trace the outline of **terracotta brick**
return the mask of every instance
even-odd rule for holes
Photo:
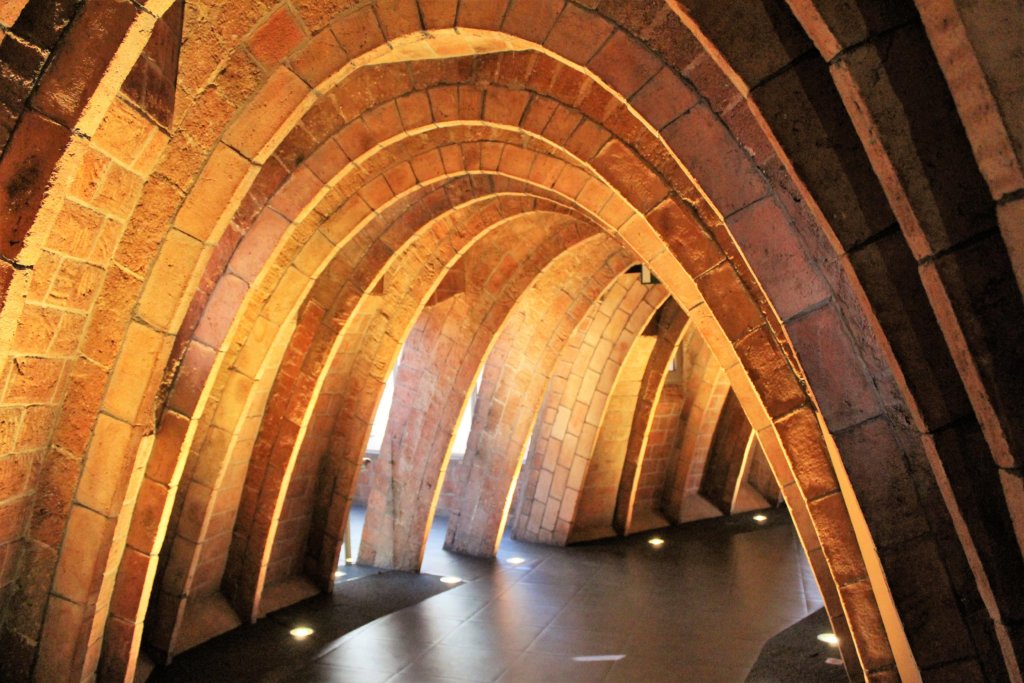
[[[78,119],[105,76],[116,51],[123,46],[121,42],[136,43],[136,49],[141,50],[147,38],[145,31],[138,31],[139,35],[129,36],[129,29],[142,11],[138,6],[113,3],[88,8],[78,14],[72,27],[62,34],[61,49],[55,51],[52,64],[48,66],[33,100],[33,107],[70,129],[82,124]]]
[[[684,268],[695,278],[721,262],[724,256],[719,247],[701,224],[689,205],[671,196],[647,214],[647,219],[652,227],[660,234]]]
[[[182,298],[191,279],[198,276],[205,257],[209,253],[203,250],[203,245],[188,235],[177,230],[170,230],[161,248],[140,300],[139,313],[145,320],[164,329],[168,329],[179,314],[184,314]]]
[[[316,35],[290,59],[291,66],[295,73],[311,87],[316,87],[341,69],[347,61],[345,51],[338,43],[334,33],[329,30],[324,30]]]
[[[271,202],[271,207],[282,215],[294,221],[299,220],[308,212],[317,196],[324,188],[324,184],[308,167],[302,166],[292,173],[288,180]]]
[[[393,41],[397,38],[422,31],[423,27],[420,21],[420,15],[417,0],[380,0],[374,6],[380,25],[389,41]]]
[[[517,126],[519,123],[530,97],[529,92],[500,89],[487,89],[486,100],[484,107],[484,117],[486,121]]]
[[[126,542],[130,548],[152,552],[159,548],[163,542],[170,510],[171,490],[147,477],[141,483],[131,525]]]
[[[131,548],[126,548],[118,572],[116,587],[111,606],[111,613],[129,620],[133,622],[140,621],[144,614],[149,591],[156,568],[156,561],[148,555]]]
[[[630,103],[656,130],[660,130],[696,104],[698,100],[697,94],[689,87],[668,67],[664,67],[631,98]]]
[[[502,26],[503,31],[536,43],[543,43],[565,4],[563,0],[511,0],[507,9]]]
[[[355,58],[385,43],[385,39],[372,7],[368,6],[349,14],[331,24],[331,29],[350,60]]]
[[[499,28],[507,9],[509,0],[496,0],[492,2],[460,2],[457,20],[459,26],[494,30]]]
[[[660,178],[638,159],[631,150],[615,139],[604,146],[593,162],[595,166],[614,186],[618,188],[637,209],[644,213],[654,208],[665,196],[666,190]]]
[[[814,259],[804,248],[781,207],[772,198],[765,198],[733,215],[727,223],[730,230],[779,314],[785,321],[798,312],[814,307],[828,296],[830,290],[813,264]]]
[[[818,537],[829,564],[833,576],[841,591],[844,585],[864,580],[867,575],[863,560],[858,551],[858,546],[851,521],[841,493],[837,492],[809,502],[808,505]]]
[[[121,354],[113,369],[107,394],[104,399],[104,408],[112,415],[130,423],[134,423],[140,410],[146,408],[144,401],[154,390],[151,379],[155,368],[159,368],[166,359],[164,355],[169,349],[165,335],[141,323],[132,322],[125,336],[124,348],[132,350]]]
[[[186,440],[189,422],[187,418],[173,411],[169,410],[163,413],[155,437],[153,446],[147,466],[146,476],[151,479],[166,486],[176,486],[186,459],[182,455],[182,448]]]
[[[839,590],[846,617],[853,632],[857,634],[858,653],[862,665],[868,674],[865,678],[873,678],[869,673],[883,669],[891,669],[894,665],[893,655],[870,583],[867,579],[840,586]]]
[[[250,283],[254,282],[284,231],[291,224],[288,220],[273,210],[265,210],[260,215],[256,222],[239,245],[232,257],[230,264],[231,270]]]
[[[841,319],[832,305],[813,311],[791,322],[787,328],[794,345],[799,350],[800,361],[815,392],[824,417],[831,431],[836,432],[878,414],[880,410],[873,382],[859,360]]]
[[[27,112],[20,121],[17,133],[7,145],[0,169],[0,184],[5,190],[0,196],[0,222],[2,226],[0,254],[13,260],[21,250],[23,240],[34,220],[45,193],[46,183],[33,182],[38,178],[48,178],[70,142],[69,130],[34,112]]]
[[[285,124],[295,113],[309,93],[309,87],[288,68],[278,67],[269,77],[263,87],[247,105],[239,117],[226,132],[223,139],[225,143],[241,153],[250,160],[261,161],[268,156],[274,143],[280,140],[287,132]]]
[[[305,35],[297,20],[286,7],[282,7],[268,18],[255,32],[248,41],[248,47],[253,56],[266,66],[272,66],[281,60],[291,52],[294,47],[304,40]]]
[[[801,492],[807,500],[814,500],[838,490],[838,485],[825,443],[821,435],[821,429],[813,412],[806,408],[797,411],[779,420],[775,424],[795,477],[800,486]]]
[[[577,64],[586,64],[611,33],[614,27],[600,15],[586,10],[569,2],[565,6],[544,43],[549,49]]]
[[[134,461],[134,454],[128,451],[133,444],[131,426],[101,414],[96,424],[76,496],[76,502],[108,517],[113,517],[120,508],[130,469]]]
[[[61,552],[54,581],[54,592],[76,602],[87,603],[98,589],[106,559],[105,554],[110,547],[114,521],[94,511],[78,505],[73,505],[68,521],[68,530]]]
[[[142,282],[134,275],[114,265],[107,270],[103,284],[96,299],[96,305],[82,342],[82,351],[88,358],[105,367],[110,367],[116,355],[123,333],[142,288]]]
[[[773,418],[783,416],[806,402],[808,397],[799,383],[793,367],[788,362],[771,333],[766,327],[762,326],[736,343],[736,350],[768,413]]]
[[[752,203],[767,193],[765,181],[749,157],[735,141],[728,130],[712,111],[705,106],[694,106],[664,129],[663,134],[669,145],[721,213],[727,218],[736,211]]]
[[[57,596],[51,596],[48,602],[47,615],[40,640],[39,664],[35,670],[35,675],[48,680],[68,680],[74,676],[73,670],[80,660],[75,654],[84,650],[83,636],[88,634],[81,633],[86,619],[85,613],[86,608],[75,602],[69,601]]]
[[[762,324],[763,315],[729,262],[725,262],[707,271],[695,279],[697,285],[727,337],[733,340],[739,339],[749,331]]]
[[[251,164],[234,150],[223,144],[217,146],[175,218],[175,224],[182,232],[204,241],[212,236],[216,236],[230,218],[230,214],[225,209],[234,206],[240,198],[237,194],[243,181],[256,171]]]
[[[653,76],[658,72],[661,66],[656,56],[640,43],[623,31],[617,30],[590,61],[587,66],[614,89],[628,99],[635,93]]]
[[[204,344],[213,348],[219,348],[226,337],[229,328],[241,306],[242,301],[248,289],[248,284],[240,278],[226,273],[218,282],[211,295],[194,335],[196,339]]]

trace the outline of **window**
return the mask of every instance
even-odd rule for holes
[[[456,430],[455,439],[452,448],[452,457],[458,459],[464,457],[468,447],[468,441],[470,436],[472,424],[472,419],[482,383],[482,371],[477,377],[470,400],[466,403],[460,416]]]
[[[398,363],[389,375],[382,395],[375,414],[367,447],[367,452],[380,453],[395,392],[395,377]]]
[[[388,421],[394,398],[397,369],[401,362],[401,356],[388,377],[386,384],[375,414],[366,450],[370,453],[381,453]],[[478,375],[471,397],[464,408],[457,425],[454,443],[452,449],[452,457],[458,459],[465,456],[472,425],[472,418],[482,382],[482,372]]]

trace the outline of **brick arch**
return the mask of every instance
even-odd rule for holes
[[[523,492],[516,529],[516,539],[565,545],[577,522],[577,516],[587,477],[611,396],[623,364],[635,342],[669,294],[661,286],[647,287],[639,283],[638,278],[623,279],[608,292],[590,325],[578,328],[562,353],[557,375],[561,381],[553,384],[545,399],[545,409],[539,421],[530,459],[529,484]],[[594,387],[593,391],[584,391],[582,387]]]
[[[357,470],[386,375],[377,377],[378,370],[390,367],[409,328],[426,314],[421,307],[391,312],[387,328],[368,335],[358,327],[339,342],[339,360],[335,361],[325,381],[339,388],[323,392],[316,398],[317,428],[312,437],[323,449],[302,447],[307,457],[304,469],[312,482],[334,488],[318,495],[316,501],[305,499],[297,515],[305,518],[302,526],[309,527],[310,507],[314,502],[322,511],[312,515],[318,520],[317,529],[311,536],[310,543],[317,550],[324,542],[321,536],[325,534],[332,542],[341,537],[347,504],[337,510],[332,502],[337,498],[347,500],[355,483],[351,474]],[[496,223],[492,231],[475,250],[490,245],[506,230],[513,230],[517,224],[546,220],[563,227],[564,233],[541,245],[538,254],[550,258],[553,242],[567,247],[580,236],[576,228],[541,212],[509,217]],[[318,585],[328,589],[332,584],[339,545],[331,545],[332,556],[315,564],[316,569],[310,571]],[[517,273],[518,278],[529,277],[531,268],[540,265],[532,259],[526,259]],[[324,520],[342,519],[341,526],[334,524],[327,528]],[[488,324],[497,324],[501,319],[488,317]],[[440,278],[432,280],[439,287]],[[321,463],[325,450],[328,457]],[[428,279],[421,287],[431,285]],[[357,401],[345,401],[350,396]]]
[[[306,462],[302,469],[317,483],[298,487],[304,493],[302,499],[295,503],[296,513],[289,521],[302,530],[291,535],[301,540],[302,547],[291,558],[286,551],[275,546],[273,553],[282,562],[292,561],[289,571],[292,575],[303,570],[302,557],[308,535],[314,548],[322,543],[321,538],[326,532],[331,540],[329,557],[323,561],[314,559],[307,563],[307,573],[328,591],[333,585],[333,572],[337,562],[334,542],[341,536],[338,528],[326,529],[325,520],[336,515],[325,511],[330,496],[317,494],[316,501],[322,512],[311,514],[313,491],[318,486],[323,486],[325,479],[317,465],[320,452],[334,453],[339,462],[343,462],[350,468],[359,463],[347,462],[365,446],[366,415],[345,399],[355,393],[351,388],[362,383],[359,370],[353,370],[354,360],[344,360],[355,354],[354,347],[360,344],[363,354],[370,358],[393,355],[393,342],[387,344],[386,352],[379,341],[361,342],[361,333],[353,332],[341,340],[337,360],[332,364],[315,408],[299,457],[299,463]],[[460,260],[439,285],[428,306],[435,307],[466,290],[467,286],[476,282]],[[562,223],[566,219],[552,215],[549,220],[566,232],[544,239],[536,256],[524,261],[550,258],[553,242],[568,244],[586,235],[576,223]],[[528,225],[544,215],[539,213],[521,215],[515,219],[521,224],[525,218]],[[497,254],[494,259],[495,263],[501,262],[503,271],[509,269],[509,256]],[[428,314],[429,307],[417,319],[417,330],[424,325],[424,319],[438,314]],[[499,282],[504,273],[497,273],[493,282],[487,281],[488,291]],[[500,316],[488,315],[486,323],[490,325],[499,324]],[[525,263],[515,271],[517,277],[525,277]],[[466,256],[475,255],[479,263],[480,244]],[[531,239],[516,244],[519,250],[535,241]],[[312,558],[319,558],[319,551],[311,549],[308,554]],[[368,360],[362,365],[386,362],[378,360]],[[537,233],[540,229],[536,227],[526,235]],[[512,229],[516,223],[507,223],[507,229]],[[344,491],[346,485],[340,484],[337,490]],[[293,479],[301,479],[301,474],[294,474]],[[310,526],[318,529],[309,534]],[[491,234],[491,242],[498,235]],[[398,391],[403,392],[401,382]]]
[[[466,248],[483,233],[499,225],[517,212],[534,208],[530,202],[519,209],[515,203],[506,202],[489,212],[467,213],[468,220],[460,218],[458,211],[420,229],[429,235],[432,228],[438,235],[430,235],[431,240],[438,240],[435,251],[429,251],[419,257],[427,264],[418,280],[409,274],[398,273],[393,280],[399,284],[396,292],[408,291],[405,295],[397,293],[392,296],[385,287],[384,295],[393,306],[402,301],[419,302],[418,306],[405,305],[396,309],[388,319],[388,325],[395,325],[393,330],[379,329],[377,338],[382,346],[399,344],[405,335],[399,321],[406,320],[405,326],[412,324],[408,316],[421,308],[431,289],[431,282],[437,281],[444,274],[436,255],[442,253],[443,240],[469,240],[462,248]],[[310,350],[302,365],[312,374],[325,367],[323,360],[310,360],[318,354],[322,356],[333,344],[327,342],[327,336],[338,333],[327,326],[320,329],[308,346]],[[284,400],[289,414],[296,414],[296,408],[315,399],[310,378],[298,391],[291,390]],[[381,374],[383,368],[368,358],[361,367],[381,387],[387,374]],[[376,401],[369,401],[362,409],[349,414],[369,425]],[[303,356],[306,343],[294,346],[296,355]],[[271,447],[275,440],[272,436],[266,443]],[[379,335],[387,335],[387,341]],[[285,459],[279,465],[284,466]]]
[[[677,485],[681,487],[679,505],[675,513],[678,520],[692,520],[692,506],[701,496],[699,489],[704,476],[717,425],[729,393],[730,387],[727,377],[720,368],[708,368],[712,376],[711,382],[702,385],[703,392],[696,398],[700,403],[696,405],[687,422],[687,429],[693,429],[692,437],[684,437],[679,458]],[[702,502],[695,510],[701,510]]]
[[[637,516],[637,503],[649,447],[648,442],[672,359],[676,354],[689,320],[673,301],[668,301],[658,312],[656,341],[646,364],[638,392],[618,490],[615,500],[613,524],[618,534],[627,535],[639,526]]]
[[[1000,676],[1003,664],[977,653],[998,647],[1010,672],[1019,672],[1020,642],[1001,632],[1000,620],[1019,611],[1019,593],[1008,587],[1020,583],[1022,564],[1014,546],[1011,515],[1004,512],[1007,479],[997,472],[1009,411],[987,412],[1008,382],[1021,375],[1019,359],[1000,345],[1013,335],[991,335],[1007,320],[1019,317],[1021,308],[1009,265],[993,229],[995,206],[985,198],[958,121],[948,106],[949,95],[935,66],[913,5],[897,2],[879,16],[792,2],[793,16],[783,7],[736,12],[728,25],[716,23],[694,2],[673,5],[714,59],[764,120],[816,210],[823,211],[860,295],[869,301],[869,325],[881,327],[880,348],[894,376],[883,383],[881,413],[847,429],[829,421],[851,472],[878,468],[879,454],[884,452],[892,487],[917,493],[927,525],[897,532],[882,509],[864,505],[868,523],[878,531],[883,564],[894,574],[927,561],[939,585],[926,622],[948,624],[949,646],[932,647],[920,639],[910,644],[921,668],[976,676]],[[951,271],[965,272],[983,251],[991,256],[993,267],[972,283],[986,282],[984,294],[954,281]],[[808,378],[815,387],[832,364],[807,357]],[[963,366],[967,355],[1003,368],[998,377]],[[993,515],[978,519],[976,491],[991,490]],[[965,454],[961,446],[969,442],[992,453],[997,466]],[[758,59],[739,47],[760,34],[769,49]],[[903,473],[923,469],[934,474],[934,482],[911,482]],[[869,436],[875,443],[873,458],[849,448]],[[861,477],[851,477],[863,500],[873,495]],[[892,590],[910,597],[919,582],[908,582]],[[963,549],[947,548],[945,539],[956,533]],[[998,298],[1000,315],[989,319],[985,311]],[[882,209],[859,215],[848,210],[856,206]],[[946,183],[964,183],[955,191],[942,191]],[[829,168],[844,178],[839,184],[824,179],[833,176]],[[974,578],[965,583],[956,578],[967,570]],[[975,325],[969,334],[956,331],[963,324]],[[902,548],[900,536],[917,538]],[[923,624],[909,615],[915,632]],[[942,497],[945,506],[927,503]],[[969,663],[949,661],[967,656]],[[979,235],[977,244],[965,235]]]
[[[495,199],[470,201],[468,209],[456,206],[449,210],[444,202],[436,206],[437,218],[426,225],[425,233],[413,250],[419,256],[403,258],[411,271],[381,269],[380,257],[387,252],[366,249],[366,266],[349,271],[343,266],[333,278],[329,270],[315,287],[304,308],[306,313],[281,362],[282,371],[265,379],[270,398],[267,408],[256,414],[259,431],[249,446],[254,449],[251,461],[244,462],[246,477],[263,476],[272,469],[283,474],[290,470],[298,443],[296,437],[305,427],[306,404],[318,385],[317,377],[329,364],[337,344],[331,341],[355,311],[354,307],[371,297],[375,282],[391,273],[399,284],[396,290],[384,289],[389,302],[421,300],[429,290],[431,281],[439,276],[436,255],[446,240],[462,240],[466,249],[474,237],[474,231],[485,230],[508,218],[503,213],[534,209],[534,202],[496,194]],[[230,572],[224,577],[228,592],[242,614],[259,614],[258,600],[274,531],[272,526],[246,529],[247,521],[234,531],[232,554],[240,553],[245,559],[228,565]],[[274,474],[268,477],[274,486],[261,486],[258,480],[248,485],[254,496],[243,496],[239,504],[240,520],[277,519],[272,510],[279,505],[287,483]],[[418,223],[403,225],[400,212],[398,221],[390,223],[406,231],[421,230]],[[190,592],[183,586],[170,588],[160,595],[185,595]],[[270,386],[269,381],[283,382],[288,391],[275,392]],[[171,579],[189,574],[167,569],[164,576]],[[189,563],[188,555],[171,552],[172,559]],[[352,243],[356,258],[366,248],[366,244]],[[248,542],[252,549],[247,551],[244,541],[248,535],[257,540]],[[412,277],[419,269],[431,277]],[[353,291],[352,280],[364,279]],[[252,568],[261,572],[255,576],[245,573]],[[366,419],[372,417],[372,405],[368,405]],[[210,444],[217,456],[218,441]],[[255,551],[255,564],[246,556]],[[206,505],[211,508],[216,501],[206,499]],[[452,202],[460,194],[456,191],[448,201]],[[431,234],[431,226],[439,228],[436,235]],[[361,296],[353,296],[353,292],[366,292]],[[347,259],[343,251],[339,263]],[[400,331],[390,333],[400,339]],[[337,277],[350,278],[349,284]],[[224,532],[231,536],[231,525]]]
[[[359,562],[389,568],[417,570],[422,560],[423,549],[446,468],[451,442],[464,401],[444,401],[445,396],[468,397],[480,367],[514,309],[523,307],[527,286],[538,292],[527,300],[538,301],[557,283],[574,285],[591,275],[585,264],[607,256],[585,242],[574,248],[573,243],[580,237],[569,232],[542,243],[516,270],[517,279],[511,279],[496,293],[501,299],[494,301],[480,294],[466,302],[469,292],[444,309],[424,313],[417,322],[418,335],[410,338],[396,384],[396,396],[400,391],[409,400],[397,402],[391,413],[380,458],[375,463]],[[503,270],[511,270],[516,261],[500,257],[500,247],[492,256],[496,265],[487,283],[487,290],[502,284]],[[590,240],[607,251],[610,240]],[[402,367],[413,373],[413,381],[403,378]],[[531,267],[531,261],[542,263],[544,268]],[[462,302],[475,308],[458,308]],[[466,272],[467,286],[472,273]]]
[[[507,21],[510,25],[510,26],[515,23],[513,22],[514,17],[514,12],[509,16],[512,16],[513,18],[508,18],[506,19]],[[143,334],[141,331],[137,330],[136,329],[135,335],[137,336]],[[435,15],[431,14],[425,14],[433,17]],[[437,19],[440,20],[443,24],[443,19]],[[552,24],[554,24],[554,20],[552,20]],[[419,20],[417,17],[417,22],[419,22]],[[509,29],[510,31],[512,30],[510,29]],[[244,33],[246,32],[241,32]],[[186,80],[187,82],[187,79]]]
[[[681,432],[682,438],[670,477],[666,507],[669,519],[676,522],[683,522],[692,519],[688,510],[693,497],[697,495],[712,438],[729,388],[729,383],[724,371],[711,351],[705,344],[699,343],[687,365],[690,370],[687,394],[693,398],[685,408],[686,420]]]
[[[174,395],[172,391],[172,405],[174,401],[173,402],[173,397]]]
[[[572,336],[589,320],[592,311],[601,307],[622,273],[632,263],[633,255],[620,250],[611,252],[598,261],[601,265],[580,291],[564,290],[556,296],[525,301],[519,310],[520,322],[506,330],[496,342],[485,366],[479,401],[476,408],[466,457],[470,464],[462,505],[451,511],[445,545],[448,549],[486,557],[495,554],[509,516],[513,493],[523,462],[526,444],[542,409],[544,393],[550,382],[556,381],[557,363]],[[480,503],[494,500],[504,501],[502,507]]]

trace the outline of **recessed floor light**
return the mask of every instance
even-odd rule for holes
[[[661,537],[655,537],[648,540],[649,544],[654,547],[658,547],[663,546],[665,542]]]
[[[290,634],[296,639],[301,640],[313,634],[315,632],[312,628],[305,626],[302,626],[291,629]]]
[[[444,576],[440,578],[440,582],[447,584],[455,584],[460,583],[463,581],[460,577],[452,576]]]
[[[507,560],[507,563],[514,565],[518,565],[523,564],[526,560],[521,557],[512,557]]]
[[[337,578],[343,577],[347,574],[346,573],[342,571],[336,571],[334,575]]]
[[[820,641],[833,646],[838,646],[839,642],[838,637],[833,633],[830,632],[818,634],[817,639]]]
[[[767,521],[768,517],[763,514],[758,514],[753,516],[753,520],[760,523]]]
[[[350,557],[346,558],[346,563],[349,564],[354,564],[355,562],[355,558],[353,557]]]
[[[612,662],[619,661],[625,658],[626,654],[612,654],[610,655],[600,655],[574,656],[572,659],[577,662]]]

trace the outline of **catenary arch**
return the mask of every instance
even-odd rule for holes
[[[397,402],[392,410],[381,454],[374,469],[370,496],[368,500],[364,535],[360,548],[360,561],[388,568],[419,569],[438,493],[442,484],[457,419],[465,401],[452,402],[439,399],[450,393],[460,397],[468,397],[481,364],[515,305],[521,307],[520,291],[507,291],[505,300],[495,307],[480,311],[460,324],[460,312],[452,310],[421,316],[416,326],[435,324],[450,331],[446,334],[419,334],[406,343],[407,360],[401,366],[417,372],[419,384],[410,386],[401,374],[396,383],[396,392],[404,392],[407,400]],[[550,288],[560,281],[563,292],[592,274],[585,264],[609,259],[609,248],[622,249],[612,241],[604,238],[592,249],[582,244],[578,253],[569,253],[550,264],[551,275],[537,274],[539,297],[546,295],[557,300]]]
[[[361,269],[337,269],[348,281],[325,277],[314,283],[309,301],[304,305],[303,326],[288,344],[281,366],[290,370],[269,375],[264,381],[281,383],[285,388],[279,392],[269,391],[253,445],[252,464],[246,467],[247,476],[268,476],[268,472],[284,473],[291,467],[299,441],[295,435],[305,428],[305,403],[312,395],[320,373],[327,367],[336,347],[335,337],[357,307],[370,299],[376,282],[390,275],[393,279],[383,293],[388,302],[413,302],[413,308],[406,307],[407,318],[415,312],[415,302],[429,292],[430,283],[444,275],[443,263],[432,259],[443,250],[442,244],[476,239],[474,232],[485,230],[508,217],[502,214],[535,208],[531,200],[498,193],[493,199],[482,198],[469,203],[469,207],[451,206],[460,194],[456,182],[453,194],[444,202],[434,202],[437,218],[409,248],[413,253],[404,257],[405,268],[383,269],[382,259],[390,253],[386,248],[375,249],[357,241],[351,243],[356,255],[366,253]],[[264,518],[265,506],[277,507],[288,482],[272,477],[277,483],[273,488],[257,484],[249,488],[256,495],[240,500],[242,519]],[[382,221],[382,234],[394,238],[397,230],[411,237],[418,224],[405,225],[399,221]],[[273,530],[269,527],[235,530],[235,543],[244,542],[245,534],[254,534],[266,540]],[[399,342],[404,334],[399,330],[379,331],[377,341],[382,347]],[[256,587],[232,586],[238,595],[248,595],[245,611],[256,609]],[[370,363],[362,381],[374,381],[382,387],[384,378],[381,367]],[[218,443],[214,441],[209,457],[224,457]],[[173,595],[186,595],[190,592],[177,587],[166,592]],[[269,550],[265,543],[257,543],[257,553]],[[229,575],[228,585],[239,583]],[[265,560],[255,565],[265,570]],[[397,309],[393,309],[392,318],[399,318]],[[338,259],[347,259],[343,249]],[[187,555],[175,554],[184,562]],[[179,576],[175,571],[167,576]]]
[[[538,425],[530,463],[531,474],[537,471],[537,484],[528,488],[520,504],[520,515],[528,521],[517,530],[516,538],[529,541],[566,544],[575,521],[585,481],[607,408],[624,361],[638,338],[668,294],[659,287],[649,296],[641,284],[627,290],[621,288],[602,302],[611,315],[603,311],[586,330],[578,330],[579,344],[568,343],[559,360],[571,366],[563,386],[553,386],[545,398],[544,418]],[[588,400],[581,390],[584,385],[596,387]],[[616,324],[624,312],[628,317],[622,325]],[[566,487],[560,481],[571,477],[574,481]],[[578,383],[568,381],[574,375],[580,378]]]
[[[572,340],[592,328],[595,317],[616,310],[628,292],[634,305],[627,315],[637,318],[623,335],[628,340],[650,315],[667,293],[660,287],[646,287],[623,275],[610,282],[589,307],[566,301],[562,304],[572,312],[572,329],[557,330],[558,344],[549,343],[541,352],[531,347],[531,335],[504,336],[497,344],[500,367],[494,366],[483,387],[467,455],[470,465],[465,487],[468,494],[450,516],[445,547],[475,555],[492,556],[496,551],[509,516],[513,491],[526,454],[525,449],[531,433],[544,422],[542,406],[549,387],[566,381],[559,361],[572,346]],[[571,526],[575,492],[566,472],[565,481],[551,492],[559,498],[543,525],[548,532]],[[582,426],[575,430],[577,438],[586,439]],[[502,505],[484,505],[479,501],[500,501]],[[541,523],[538,519],[536,530],[539,535]]]

